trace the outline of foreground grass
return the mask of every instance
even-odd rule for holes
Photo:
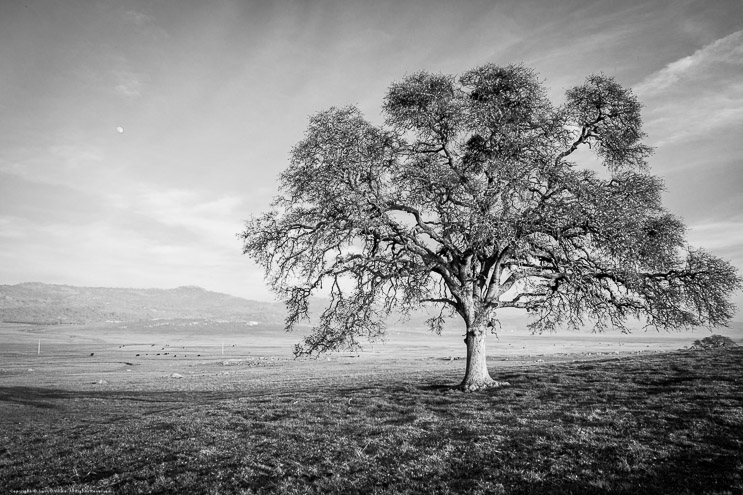
[[[743,348],[505,369],[496,378],[509,381],[512,387],[471,394],[459,393],[436,383],[401,377],[324,389],[314,385],[291,389],[273,388],[271,384],[245,395],[232,392],[88,392],[12,387],[0,388],[0,487],[6,491],[30,489],[128,493],[157,492],[188,493],[370,493],[743,493]],[[458,375],[435,376],[456,383]]]

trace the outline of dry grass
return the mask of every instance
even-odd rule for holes
[[[0,487],[7,491],[56,489],[126,493],[618,493],[743,493],[743,348],[683,352],[535,366],[517,366],[499,370],[497,378],[509,381],[513,386],[474,394],[457,393],[446,385],[458,381],[461,372],[442,362],[424,373],[410,374],[408,367],[358,375],[326,375],[327,379],[281,381],[278,376],[240,388],[249,375],[236,376],[229,389],[202,387],[192,390],[167,388],[168,380],[149,385],[146,390],[123,390],[113,386],[83,389],[22,386],[0,386]],[[302,365],[286,371],[301,373]]]

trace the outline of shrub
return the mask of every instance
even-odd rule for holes
[[[733,347],[738,346],[731,338],[716,334],[710,336],[700,340],[696,340],[693,345],[691,349],[698,349],[705,350],[714,348],[727,347]]]

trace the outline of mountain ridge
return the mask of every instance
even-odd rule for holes
[[[211,291],[195,286],[183,286],[172,289],[114,288],[104,287],[82,287],[34,282],[27,282],[13,285],[0,285],[0,321],[10,323],[53,324],[81,324],[117,321],[137,321],[157,319],[192,318],[223,319],[239,321],[257,321],[265,323],[282,323],[285,316],[284,305],[280,303],[254,301],[226,294]]]
[[[90,287],[83,287],[35,282],[26,282],[13,285],[0,285],[0,322],[7,323],[46,325],[144,321],[162,319],[205,319],[283,325],[286,317],[286,309],[283,303],[256,301],[212,291],[192,285],[171,289]],[[425,321],[430,315],[423,307],[412,313],[407,320],[398,320],[399,315],[392,315],[387,322],[390,326],[427,330]],[[526,315],[505,311],[498,314],[502,330],[526,330],[528,319]],[[311,322],[316,320],[329,300],[313,297],[310,303]],[[461,321],[455,317],[447,320],[446,326],[451,330],[460,331]],[[736,331],[743,331],[743,321],[730,321],[730,327]]]

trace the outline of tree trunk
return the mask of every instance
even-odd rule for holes
[[[466,370],[464,379],[460,385],[460,388],[465,391],[474,391],[486,388],[507,385],[505,382],[500,383],[492,379],[488,371],[486,361],[486,353],[485,338],[487,333],[485,328],[473,328],[467,330],[465,341],[467,348]]]

